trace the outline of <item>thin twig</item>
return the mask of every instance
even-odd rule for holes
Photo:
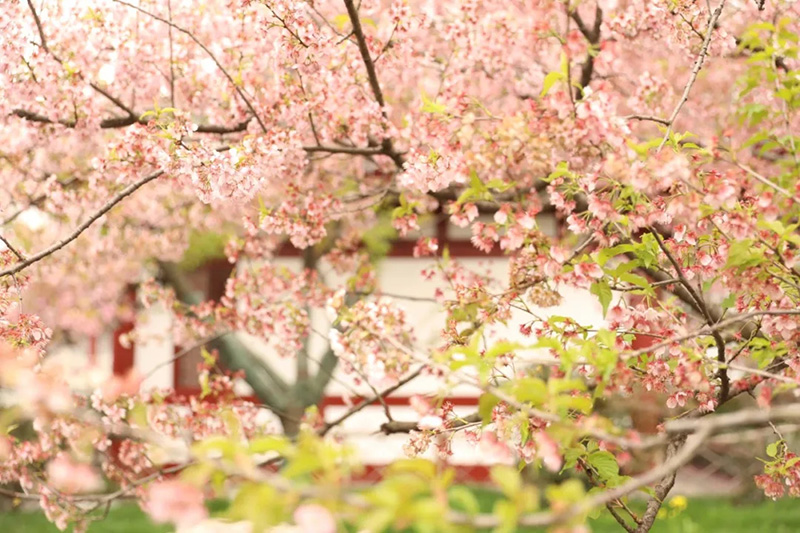
[[[667,126],[670,124],[669,120],[654,116],[650,115],[641,115],[633,114],[621,117],[622,119],[627,120],[650,121],[658,123]]]
[[[384,398],[394,392],[420,375],[424,367],[419,367],[418,369],[399,381],[394,385],[384,390],[379,394],[363,400],[354,406],[349,410],[334,420],[325,424],[319,433],[322,437],[326,434],[333,428],[337,426],[366,407],[376,402],[379,396]]]
[[[169,60],[170,74],[170,101],[173,108],[175,107],[175,78],[174,67],[173,44],[173,32],[172,21],[171,0],[167,0],[167,8],[170,25],[168,29]]]
[[[795,203],[800,204],[800,198],[792,193],[788,190],[773,182],[750,167],[738,161],[733,161],[734,164],[749,175],[758,181],[780,193],[790,199]]]
[[[706,36],[699,54],[695,62],[688,81],[684,89],[682,96],[669,119],[665,134],[657,150],[658,153],[667,142],[675,122],[682,108],[687,101],[692,87],[696,80],[706,58],[714,29],[724,7],[726,0],[721,0],[719,4],[710,17],[707,28]]]
[[[380,431],[386,435],[398,433],[407,433],[411,431],[415,431],[420,430],[418,422],[406,421],[391,421],[381,425]],[[433,431],[434,433],[444,431],[450,431],[471,425],[483,420],[479,413],[472,413],[466,416],[458,418],[446,426]]]
[[[122,0],[112,0],[115,2],[127,6],[167,25],[188,36],[193,41],[206,53],[232,85],[237,93],[242,99],[258,123],[264,133],[268,131],[264,123],[261,119],[256,110],[243,90],[236,82],[214,55],[192,32],[140,7]]]
[[[182,350],[177,354],[168,360],[160,363],[152,368],[148,372],[142,379],[143,382],[154,375],[157,370],[166,366],[174,363],[193,351],[194,350],[212,342],[226,335],[233,333],[232,331],[225,331],[202,339],[189,347]]]
[[[41,47],[56,60],[59,64],[63,64],[62,59],[51,50],[47,43],[40,18],[31,0],[27,0],[29,8],[34,18],[41,42]],[[119,99],[112,95],[107,91],[96,84],[92,82],[88,82],[91,88],[102,95],[126,113],[130,117],[135,117],[133,111]],[[78,71],[78,76],[82,79],[86,81],[82,74]]]
[[[628,358],[646,354],[672,345],[723,329],[728,326],[750,320],[748,319],[764,316],[795,316],[800,315],[800,310],[796,309],[789,309],[785,310],[766,310],[754,311],[737,315],[728,319],[717,322],[712,326],[706,325],[692,332],[668,339],[660,343],[636,350],[621,353],[621,356]]]
[[[0,240],[20,261],[25,261],[26,259],[24,255],[12,245],[10,241],[4,236],[0,233]]]

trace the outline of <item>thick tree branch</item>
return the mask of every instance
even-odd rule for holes
[[[650,530],[665,499],[673,487],[677,473],[677,469],[675,469],[665,475],[656,485],[654,489],[654,493],[648,500],[645,513],[642,515],[641,520],[638,526],[634,531],[637,533],[645,533]],[[674,457],[678,452],[686,440],[685,436],[674,437],[668,444],[666,454],[667,459]]]
[[[302,147],[304,151],[310,154],[319,153],[357,155],[369,157],[371,156],[384,155],[393,159],[402,156],[402,152],[391,151],[384,146],[376,147],[364,147],[340,145],[311,145]],[[206,134],[227,134],[245,132],[252,116],[232,126],[212,124],[198,124],[194,132]],[[46,116],[19,108],[12,111],[12,115],[33,122],[48,124],[58,124],[70,128],[77,127],[77,122],[69,120],[53,120]],[[100,123],[101,129],[114,129],[126,127],[136,124],[148,125],[149,121],[135,116],[127,116],[125,117],[114,117],[103,119]]]
[[[302,349],[298,352],[296,362],[296,379],[298,383],[303,382],[305,383],[309,381],[309,364],[310,336],[304,339],[303,345]],[[317,270],[319,256],[314,247],[308,247],[303,252],[303,269],[307,274]],[[311,308],[306,304],[306,314],[311,317]]]
[[[698,293],[685,276],[681,266],[665,244],[655,229],[651,229],[651,233],[654,237],[659,247],[665,255],[676,272],[681,284],[686,290],[694,301],[704,318],[708,326],[712,328],[718,322],[720,317],[716,317],[712,316],[701,294]],[[720,404],[726,401],[729,393],[730,383],[726,367],[719,367],[718,374],[720,381],[720,388],[718,400]],[[715,341],[718,350],[717,359],[720,364],[724,365],[726,362],[726,356],[725,343],[718,329],[712,329],[711,334]]]
[[[370,156],[381,155],[392,157],[391,153],[387,152],[385,148],[381,147],[360,147],[331,145],[318,145],[316,146],[307,146],[303,149],[308,153],[319,153],[344,154]]]
[[[385,109],[385,101],[376,72],[374,63],[371,57],[358,13],[357,8],[352,0],[344,0],[344,1],[362,59],[366,69],[371,89],[376,100],[382,109],[382,113],[385,119],[388,120]],[[395,151],[391,139],[387,137],[382,140],[382,146],[388,156],[392,158],[398,168],[402,168],[404,162],[402,156]]]
[[[321,399],[324,393],[324,389],[330,381],[333,374],[338,364],[339,358],[330,347],[329,347],[323,355],[319,362],[319,365],[316,373],[312,379],[312,389],[314,392],[315,397]]]
[[[374,63],[372,60],[361,24],[357,8],[352,0],[344,0],[348,15],[352,25],[354,35],[356,36],[358,47],[367,71],[370,86],[377,102],[382,107],[386,106],[375,68]]]
[[[579,100],[583,97],[583,89],[587,87],[591,81],[594,71],[594,58],[596,51],[592,49],[597,46],[600,41],[603,12],[598,2],[596,5],[594,22],[591,28],[587,25],[580,16],[577,10],[572,11],[570,15],[589,44],[589,51],[581,69],[581,76],[579,82],[580,87],[577,91],[575,98]]]

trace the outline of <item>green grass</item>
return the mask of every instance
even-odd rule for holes
[[[800,532],[800,502],[789,497],[775,502],[770,500],[754,503],[735,504],[727,500],[694,499],[686,500],[686,506],[683,510],[678,506],[668,504],[663,506],[662,515],[651,530],[652,533],[795,533]],[[590,520],[591,530],[596,533],[626,533],[608,512],[604,510],[598,519]],[[478,493],[482,512],[489,512],[497,495],[478,489]],[[631,506],[635,512],[640,514],[644,507],[644,502],[633,502]],[[520,532],[536,532],[545,530],[530,528],[520,528]]]
[[[134,504],[124,504],[111,509],[107,518],[103,521],[92,523],[88,529],[88,533],[167,533],[173,531],[172,527],[165,525],[156,525]],[[48,521],[41,512],[32,512],[13,511],[0,513],[0,533],[59,533],[58,529]]]
[[[786,533],[800,532],[800,503],[795,500],[787,499],[776,502],[771,501],[737,506],[727,501],[698,499],[689,501],[686,509],[679,512],[671,511],[673,515],[658,521],[653,529],[652,533],[749,533],[753,532]],[[172,531],[171,527],[153,524],[135,505],[125,504],[112,509],[106,520],[92,524],[89,533],[166,533]],[[13,511],[0,514],[0,533],[57,533],[57,529],[45,519],[41,513]],[[600,533],[618,533],[624,530],[605,512],[599,519],[592,521],[592,531]],[[483,490],[478,490],[479,498],[483,510],[490,511],[495,498],[493,494]],[[216,503],[216,510],[221,507]],[[519,531],[536,531],[530,529]]]
[[[788,498],[776,502],[770,501],[737,505],[729,501],[709,500],[689,500],[686,509],[678,513],[672,512],[673,516],[657,521],[655,526],[650,530],[654,533],[793,533],[800,532],[800,502]],[[601,518],[593,522],[592,530],[596,532],[625,532],[606,511]]]

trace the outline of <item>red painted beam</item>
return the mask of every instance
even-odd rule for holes
[[[500,257],[504,255],[499,245],[494,247],[491,252],[486,253],[474,247],[470,241],[466,240],[439,240],[439,249],[441,250],[446,246],[449,250],[451,257],[458,258],[477,258]],[[401,258],[414,258],[413,252],[417,241],[405,240],[399,240],[392,243],[392,247],[388,253],[388,257]],[[285,241],[278,250],[277,257],[301,257],[303,251],[292,246],[290,242]]]

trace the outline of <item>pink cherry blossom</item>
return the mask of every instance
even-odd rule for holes
[[[299,526],[301,531],[305,533],[335,533],[337,530],[336,520],[328,509],[318,504],[308,503],[300,505],[295,511],[293,515],[295,523]]]
[[[196,487],[180,480],[157,481],[149,487],[145,509],[155,523],[173,523],[179,526],[191,525],[204,519],[209,515],[204,503],[204,497],[202,491]]]
[[[46,470],[50,484],[56,489],[67,494],[73,494],[93,492],[101,490],[104,484],[98,473],[89,465],[85,463],[77,462],[64,453],[61,453],[49,462]]]

